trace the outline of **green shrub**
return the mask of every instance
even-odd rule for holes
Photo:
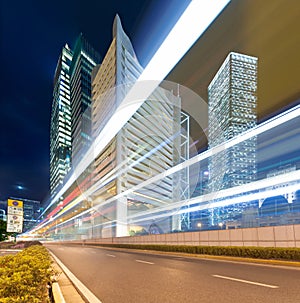
[[[51,275],[51,260],[48,251],[42,246],[37,245],[27,248],[15,255],[4,256],[0,258],[0,303],[44,303],[49,302],[47,289],[46,287]]]
[[[214,255],[219,256],[226,256],[243,257],[261,259],[272,259],[296,261],[300,261],[300,248],[286,248],[264,247],[254,247],[214,246],[200,246],[178,245],[167,245],[145,244],[146,245],[138,244],[97,244],[101,246],[133,249],[150,250],[162,251],[171,252],[178,252],[194,254]]]

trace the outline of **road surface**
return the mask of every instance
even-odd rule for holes
[[[89,290],[103,303],[116,303],[125,302],[146,303],[193,302],[210,303],[214,302],[223,303],[248,302],[293,303],[300,302],[300,270],[296,268],[291,268],[204,259],[183,257],[165,254],[161,255],[145,252],[137,252],[129,250],[108,249],[104,248],[61,245],[49,245],[47,246]]]

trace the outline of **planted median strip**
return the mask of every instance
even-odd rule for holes
[[[49,289],[48,286],[50,286],[51,276],[55,273],[51,267],[51,258],[46,248],[41,245],[34,245],[23,250],[15,255],[9,255],[0,257],[0,302],[3,303],[50,303]]]
[[[89,245],[106,247],[121,248],[130,249],[149,250],[169,252],[175,252],[193,254],[202,255],[221,256],[225,256],[247,258],[259,259],[292,261],[299,262],[300,260],[300,248],[290,248],[268,247],[252,247],[218,246],[202,246],[180,245],[169,245],[147,244],[123,244],[85,243],[85,245]]]

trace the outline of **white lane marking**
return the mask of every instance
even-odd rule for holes
[[[89,303],[102,303],[83,283],[61,262],[51,251],[50,251],[50,253],[55,260],[64,272],[77,288],[80,292],[85,298]]]
[[[110,257],[114,257],[115,258],[117,256],[110,254],[105,254]]]
[[[147,264],[153,265],[154,263],[146,261],[140,260],[134,260],[137,262]]]
[[[211,275],[214,277],[224,279],[240,282],[250,284],[264,287],[273,288],[273,289],[275,288],[279,288],[279,286],[272,285],[260,283],[259,282],[255,282],[241,279],[239,279],[231,277],[224,276],[218,275]]]

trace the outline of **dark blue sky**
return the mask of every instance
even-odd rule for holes
[[[1,74],[0,142],[0,200],[5,200],[10,196],[41,200],[45,198],[49,191],[49,133],[54,70],[61,50],[66,41],[72,48],[78,35],[81,31],[103,58],[112,40],[112,25],[115,14],[119,13],[124,28],[131,39],[141,63],[145,64],[189,0],[155,0],[151,1],[121,0],[104,1],[92,0],[47,0],[43,1],[37,0],[17,1],[1,0],[0,14]]]

